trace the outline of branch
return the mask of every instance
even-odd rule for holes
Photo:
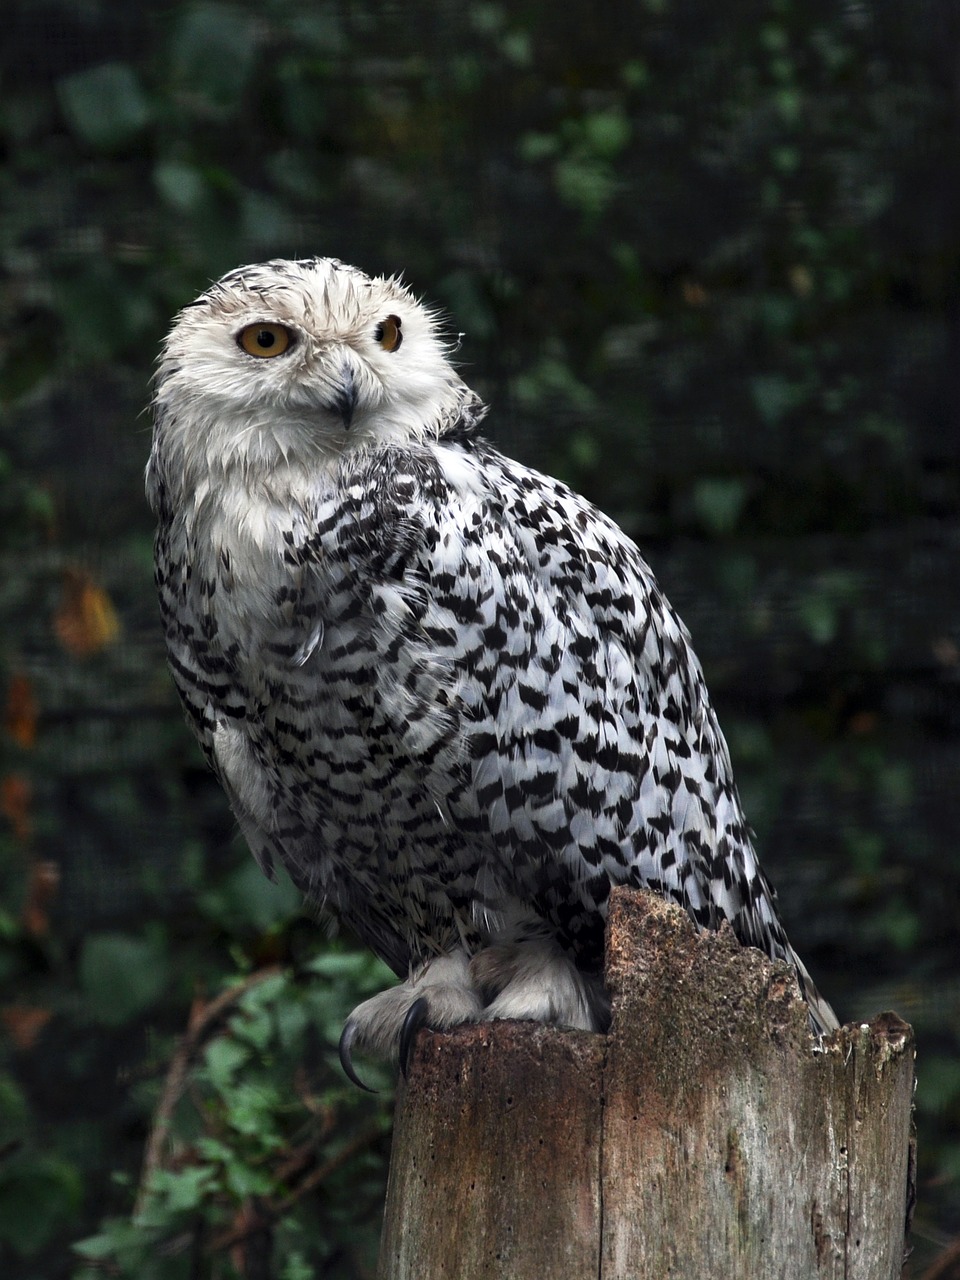
[[[188,1072],[192,1062],[217,1022],[251,989],[280,972],[280,966],[273,965],[259,970],[241,982],[221,993],[202,1008],[200,1014],[192,1014],[187,1032],[181,1038],[171,1061],[146,1145],[134,1210],[134,1219],[144,1210],[153,1173],[162,1165],[164,1152],[170,1133],[174,1111],[186,1088]]]

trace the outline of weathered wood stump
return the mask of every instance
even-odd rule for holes
[[[666,1280],[722,1277],[726,1280],[893,1280],[900,1276],[904,1242],[914,1058],[912,1030],[894,1014],[881,1015],[869,1024],[847,1026],[818,1047],[809,1035],[806,1011],[789,968],[738,944],[731,931],[696,933],[683,911],[648,894],[618,890],[612,899],[607,948],[607,978],[615,1013],[608,1037],[520,1023],[481,1024],[449,1034],[421,1033],[398,1102],[379,1270],[379,1280]]]

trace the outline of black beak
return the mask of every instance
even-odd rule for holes
[[[330,408],[340,416],[345,429],[349,430],[358,400],[358,389],[355,382],[353,370],[350,364],[343,364],[340,384]]]

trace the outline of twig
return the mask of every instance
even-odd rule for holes
[[[375,1123],[364,1128],[338,1152],[308,1174],[298,1186],[280,1201],[261,1204],[262,1211],[257,1221],[239,1228],[234,1227],[214,1237],[207,1247],[209,1252],[214,1253],[229,1249],[263,1228],[270,1222],[278,1220],[286,1214],[297,1201],[321,1184],[360,1150],[380,1136],[382,1129],[380,1123]]]
[[[145,1148],[141,1174],[133,1211],[135,1219],[145,1208],[151,1176],[161,1165],[172,1122],[173,1114],[186,1086],[188,1072],[191,1062],[215,1023],[251,989],[280,972],[280,966],[273,965],[259,970],[241,982],[221,993],[207,1004],[200,1015],[192,1020],[186,1032],[181,1038],[170,1064]]]

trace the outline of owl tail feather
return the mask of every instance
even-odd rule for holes
[[[840,1023],[831,1006],[819,992],[802,961],[792,952],[792,962],[795,968],[801,992],[808,1006],[811,1025],[814,1034],[818,1036],[828,1035],[839,1028]]]

